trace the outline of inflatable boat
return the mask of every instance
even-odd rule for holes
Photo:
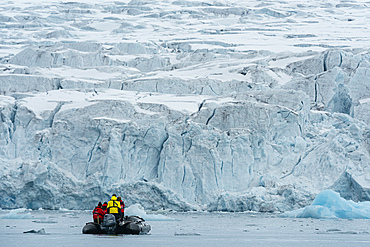
[[[151,226],[142,218],[138,216],[127,216],[121,221],[116,221],[115,216],[111,214],[106,214],[102,223],[103,224],[99,224],[94,222],[89,222],[83,227],[82,232],[84,234],[110,234],[114,235],[119,234],[147,234],[151,230]]]

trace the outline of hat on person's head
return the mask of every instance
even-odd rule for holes
[[[121,200],[121,196],[118,196],[117,199],[119,202]]]
[[[114,194],[111,196],[116,196],[116,194]]]
[[[102,206],[102,203],[100,202],[99,201],[98,206]]]

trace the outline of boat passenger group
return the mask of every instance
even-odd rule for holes
[[[103,205],[100,201],[98,204],[94,209],[93,212],[93,218],[94,222],[100,224],[103,222],[104,216],[106,214],[112,214],[116,217],[116,221],[123,221],[125,205],[120,196],[117,197],[116,194],[113,194],[109,202],[104,202]]]

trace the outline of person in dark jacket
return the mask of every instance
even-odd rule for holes
[[[120,196],[118,196],[117,198],[118,199],[116,200],[120,202],[121,212],[121,219],[120,217],[121,221],[122,221],[124,217],[124,211],[125,205]]]
[[[102,220],[103,221],[105,213],[103,209],[101,208],[102,204],[100,201],[98,204],[99,205],[95,207],[93,211],[93,219],[95,223],[101,224]]]

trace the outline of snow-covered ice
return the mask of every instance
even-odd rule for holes
[[[244,211],[275,212],[291,211],[310,205],[318,193],[327,189],[339,192],[343,198],[357,202],[370,201],[370,87],[370,67],[369,2],[361,0],[344,1],[334,0],[245,1],[227,0],[113,1],[107,0],[43,1],[14,0],[2,2],[0,9],[0,207],[7,209],[17,208],[40,209],[92,209],[98,202],[114,193],[120,194],[128,206],[139,203],[144,209],[154,211],[162,210],[191,211],[195,210],[240,212]]]

